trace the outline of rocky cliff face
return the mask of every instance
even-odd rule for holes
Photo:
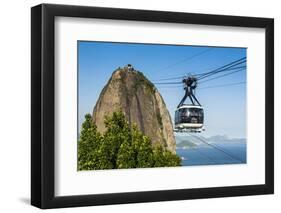
[[[98,131],[103,132],[105,131],[104,119],[105,115],[109,115],[116,111],[120,110],[124,112],[127,119],[131,125],[135,123],[143,133],[150,137],[153,144],[159,143],[174,153],[175,153],[176,144],[173,132],[173,128],[170,116],[163,99],[160,94],[154,86],[141,72],[125,68],[115,70],[107,84],[103,89],[93,111],[93,120],[97,126]]]

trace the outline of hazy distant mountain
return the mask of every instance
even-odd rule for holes
[[[224,142],[246,142],[246,139],[244,138],[230,138],[226,135],[214,135],[216,136],[212,136],[205,139],[208,140],[210,142],[217,142],[215,143]]]
[[[181,142],[177,144],[177,148],[190,148],[198,146],[196,144],[191,142],[187,140],[183,140],[185,141],[181,141]]]
[[[202,145],[202,140],[201,142],[200,138],[209,143],[225,143],[246,142],[246,139],[244,138],[230,138],[226,135],[215,135],[210,137],[206,137],[202,136],[199,134],[197,136],[197,134],[193,136],[194,135],[185,134],[187,135],[179,135],[175,136],[176,140],[177,148],[189,148],[194,147],[200,145]]]
[[[184,135],[186,136],[175,136],[176,140],[176,147],[179,148],[189,148],[196,147],[198,143],[198,141],[193,137],[189,135]]]

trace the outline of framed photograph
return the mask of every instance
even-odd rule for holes
[[[51,208],[144,202],[267,194],[274,193],[274,20],[269,18],[260,18],[172,12],[42,4],[31,8],[31,84],[32,91],[31,190],[31,204],[40,208]]]

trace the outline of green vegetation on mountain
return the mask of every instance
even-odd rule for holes
[[[175,154],[168,150],[159,143],[156,142],[152,143],[151,139],[140,131],[137,125],[130,126],[124,115],[121,111],[117,112],[113,112],[111,116],[105,116],[104,122],[106,130],[102,133],[98,132],[96,125],[94,123],[90,114],[85,115],[85,120],[82,126],[81,134],[78,143],[78,170],[116,169],[129,168],[141,168],[158,167],[181,166],[181,159]]]

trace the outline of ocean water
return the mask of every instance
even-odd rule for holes
[[[245,164],[247,159],[246,154],[246,148],[247,150],[246,142],[232,142],[226,141],[228,142],[210,143],[212,145],[200,144],[193,147],[185,148],[177,148],[176,152],[182,159],[182,166],[205,165],[211,165],[234,164]]]

